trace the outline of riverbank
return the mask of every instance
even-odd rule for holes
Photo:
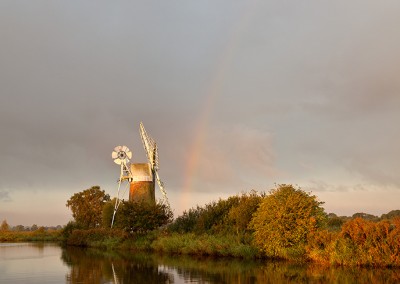
[[[35,231],[0,231],[0,242],[58,242],[62,241],[61,234],[63,230],[45,230],[39,229]]]
[[[114,229],[92,229],[90,230],[74,230],[63,240],[66,245],[98,248],[111,249],[119,249],[135,251],[148,251],[169,254],[222,257],[233,257],[249,259],[262,258],[262,253],[253,245],[247,244],[234,235],[219,235],[205,234],[197,235],[193,233],[186,233],[182,234],[174,233],[169,233],[164,230],[156,230],[143,235],[128,234],[122,230]]]
[[[272,257],[261,251],[251,240],[231,234],[183,233],[176,233],[168,231],[168,229],[152,231],[146,234],[128,234],[122,230],[114,229],[73,230],[64,240],[65,244],[74,246],[93,247],[107,249],[121,249],[125,251],[148,251],[174,255],[187,255],[221,257],[231,257],[247,259],[282,259],[292,262],[310,262],[323,265],[334,266],[361,267],[400,267],[400,218],[391,222],[387,221],[373,222],[357,218],[346,223],[340,231],[319,230],[311,233],[303,247],[296,247],[295,255],[293,251],[285,252],[286,258]]]
[[[189,255],[196,256],[229,257],[244,259],[275,259],[266,255],[248,240],[231,234],[213,234],[177,233],[171,232],[166,229],[152,231],[145,234],[131,234],[119,229],[108,229],[101,228],[87,230],[77,229],[69,231],[64,230],[48,231],[39,230],[31,232],[0,231],[0,242],[59,242],[69,246],[100,248],[104,250],[146,252],[155,252],[167,255]],[[397,228],[400,224],[398,220],[394,222],[372,222],[359,219],[355,219],[345,224],[341,230],[336,232],[321,230],[310,236],[304,249],[303,258],[286,258],[290,262],[310,262],[327,266],[366,267],[400,267],[400,235]]]

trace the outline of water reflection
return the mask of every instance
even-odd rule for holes
[[[299,265],[282,262],[251,261],[231,259],[196,258],[185,256],[178,256],[174,257],[132,252],[116,252],[76,248],[64,248],[62,254],[62,260],[71,268],[67,276],[67,283],[114,283],[118,284],[127,283],[250,283],[400,283],[400,269],[376,269],[358,268],[350,269],[326,267],[311,265]]]
[[[153,255],[137,254],[130,253],[126,254],[110,251],[103,251],[95,249],[86,249],[71,247],[63,249],[62,255],[62,259],[67,265],[71,267],[70,272],[67,276],[67,283],[114,283],[118,284],[127,283],[174,283],[170,278],[170,274],[158,271],[158,266]]]

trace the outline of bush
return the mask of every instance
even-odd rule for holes
[[[311,234],[307,246],[307,252],[310,259],[320,263],[326,263],[335,265],[354,266],[395,267],[400,266],[400,219],[394,219],[392,224],[386,220],[378,222],[370,221],[360,218],[356,218],[345,223],[340,232],[329,232],[325,230]]]
[[[239,197],[238,204],[232,206],[228,213],[227,218],[227,222],[230,228],[238,235],[244,234],[249,231],[249,224],[254,214],[258,208],[262,199],[266,195],[262,194],[259,194],[255,191],[251,191],[251,192],[243,194]]]
[[[172,232],[186,233],[194,231],[197,225],[199,219],[204,210],[204,209],[198,206],[196,208],[192,208],[187,211],[184,211],[183,214],[175,219],[172,224],[169,225],[168,229]]]
[[[171,232],[187,233],[192,232],[197,234],[214,233],[212,234],[230,233],[234,233],[237,235],[241,235],[248,231],[249,231],[248,226],[253,214],[257,209],[261,200],[263,195],[259,194],[255,191],[251,191],[250,193],[245,193],[241,195],[237,195],[230,197],[226,200],[220,199],[216,202],[215,201],[207,204],[203,207],[198,206],[187,211],[186,211],[180,216],[168,227]]]
[[[121,230],[115,229],[109,229],[100,228],[96,229],[76,229],[71,232],[66,242],[69,245],[79,246],[100,247],[105,247],[110,248],[115,247],[122,243],[126,238],[126,233]]]
[[[168,206],[162,203],[150,204],[144,201],[140,202],[122,202],[116,214],[113,228],[117,228],[122,229],[128,233],[143,234],[156,229],[162,226],[166,225],[172,221],[173,216],[172,212]],[[111,223],[111,220],[108,221]],[[103,219],[103,223],[105,222]]]
[[[254,230],[254,240],[257,246],[270,257],[289,259],[299,259],[304,258],[306,241],[309,234],[325,225],[326,215],[321,206],[322,202],[317,201],[316,197],[305,192],[299,188],[295,188],[291,185],[286,185],[282,184],[270,192],[270,194],[263,199],[249,226]]]
[[[200,234],[205,233],[214,233],[225,232],[230,229],[226,222],[227,217],[231,208],[239,204],[239,196],[233,196],[225,200],[219,199],[218,202],[212,202],[205,205],[205,207],[200,214],[194,229],[196,233]]]

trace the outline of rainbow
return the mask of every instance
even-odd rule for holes
[[[198,118],[195,129],[196,129],[194,137],[190,147],[189,154],[185,164],[185,170],[183,185],[183,190],[180,202],[180,208],[184,208],[191,203],[189,196],[193,186],[193,181],[198,167],[199,159],[203,149],[207,136],[210,119],[210,117],[214,110],[216,102],[223,90],[223,85],[225,81],[225,76],[230,67],[237,47],[243,33],[245,32],[250,20],[256,11],[257,0],[253,1],[248,1],[246,9],[244,9],[239,21],[232,27],[229,39],[216,65],[215,71],[210,84],[205,93],[206,94],[205,99]]]

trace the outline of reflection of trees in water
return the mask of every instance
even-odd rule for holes
[[[128,283],[168,283],[172,282],[169,275],[158,271],[158,264],[150,259],[142,259],[138,261],[134,259],[128,259],[114,252],[104,252],[99,250],[78,248],[74,247],[63,248],[62,259],[70,268],[70,272],[66,277],[66,283],[110,283],[114,282],[119,284]],[[116,276],[114,279],[114,271]]]
[[[132,283],[173,283],[174,279],[171,270],[175,271],[179,276],[189,282],[206,283],[400,283],[400,269],[345,268],[341,267],[328,267],[313,265],[301,265],[284,262],[276,262],[256,261],[227,258],[197,258],[186,256],[164,256],[132,252],[116,252],[77,248],[68,248],[63,250],[62,260],[72,268],[67,278],[67,283]],[[112,265],[113,264],[118,282],[114,281]],[[166,271],[159,271],[159,267],[165,267]]]
[[[175,266],[179,274],[185,279],[190,280],[203,279],[212,283],[400,283],[400,269],[353,268],[335,267],[326,267],[317,265],[305,264],[296,264],[285,262],[257,262],[242,260],[206,260],[208,261],[200,260],[185,261],[181,263],[179,269],[176,265],[180,265],[175,261],[168,260],[163,264],[168,265]]]

